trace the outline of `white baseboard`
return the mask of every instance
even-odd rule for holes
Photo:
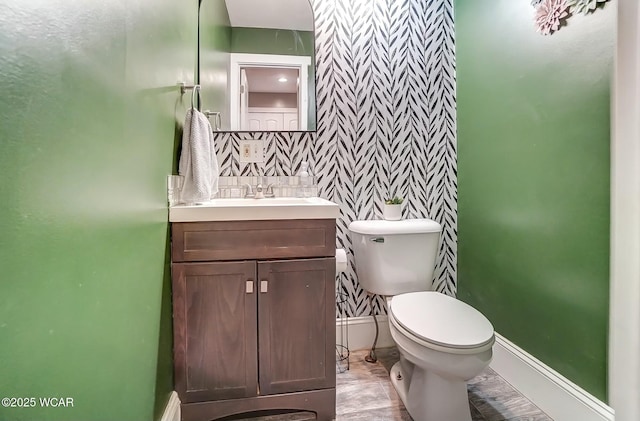
[[[615,419],[613,409],[535,358],[499,334],[496,334],[493,359],[490,365],[497,373],[547,414],[555,421],[611,421]]]
[[[172,391],[168,402],[166,406],[160,421],[181,421],[180,402],[178,395],[175,391]]]
[[[371,348],[375,335],[375,325],[371,316],[358,317],[348,318],[348,336],[348,347],[350,351],[363,350],[367,350]],[[388,318],[386,315],[376,315],[379,328],[379,334],[376,347],[381,348],[395,346],[389,331]],[[346,345],[341,337],[341,320],[339,318],[336,322],[336,343]],[[344,324],[342,328],[345,329]]]

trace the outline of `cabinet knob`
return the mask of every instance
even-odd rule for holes
[[[254,291],[254,282],[253,280],[250,280],[246,281],[246,293],[248,294],[252,294]]]
[[[266,280],[262,280],[260,286],[260,291],[261,293],[265,293],[268,292],[268,281]]]

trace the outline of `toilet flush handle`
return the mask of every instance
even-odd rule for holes
[[[384,237],[373,237],[375,238],[371,238],[372,243],[373,242],[380,243],[384,243]]]

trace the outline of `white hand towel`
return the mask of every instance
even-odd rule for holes
[[[198,110],[192,108],[187,111],[183,130],[182,143],[182,149],[179,164],[179,174],[184,176],[184,180],[180,200],[185,203],[200,203],[210,200],[218,191],[218,185],[219,171],[212,129],[207,117]]]

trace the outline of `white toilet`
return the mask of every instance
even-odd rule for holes
[[[352,240],[357,274],[360,284],[367,292],[387,297],[390,332],[400,352],[400,361],[391,368],[391,381],[414,421],[471,421],[466,382],[484,370],[491,361],[494,332],[492,324],[479,311],[459,300],[431,290],[441,226],[428,218],[396,221],[376,220],[352,222],[349,226]]]

